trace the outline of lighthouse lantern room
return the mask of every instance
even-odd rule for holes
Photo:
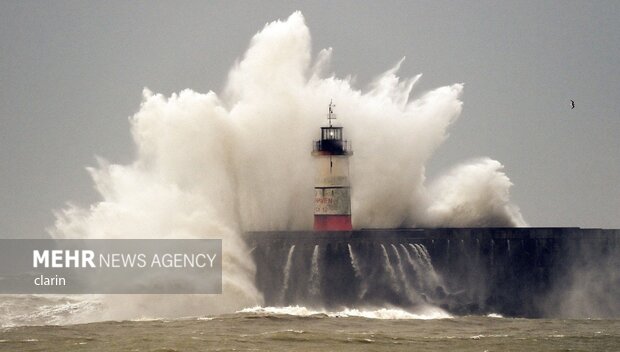
[[[349,163],[348,158],[353,154],[350,143],[343,139],[343,127],[334,127],[332,122],[336,117],[333,111],[334,105],[330,101],[328,113],[329,127],[321,127],[321,139],[314,142],[312,155],[315,157],[316,163],[314,213],[314,231],[347,231],[352,230],[349,172]]]

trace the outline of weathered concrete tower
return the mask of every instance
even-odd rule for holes
[[[328,115],[329,127],[321,127],[321,139],[314,142],[312,154],[315,158],[316,164],[314,214],[314,231],[347,231],[352,230],[351,215],[351,206],[348,157],[353,154],[350,144],[343,137],[343,127],[332,127],[332,120],[336,118],[333,109],[334,105],[330,101]]]

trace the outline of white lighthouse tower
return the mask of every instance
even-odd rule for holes
[[[321,139],[314,142],[312,155],[315,157],[316,163],[314,214],[314,231],[347,231],[352,230],[351,213],[351,204],[349,174],[349,157],[353,154],[350,144],[343,137],[343,127],[332,127],[332,120],[336,119],[333,109],[334,105],[330,101],[328,115],[329,127],[321,127]]]

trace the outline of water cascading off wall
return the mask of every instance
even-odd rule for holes
[[[318,296],[320,293],[320,283],[319,260],[319,246],[315,244],[312,256],[311,270],[311,274],[309,282],[310,288],[310,294],[313,296]]]
[[[410,253],[416,251],[425,252],[426,248],[421,244],[401,243],[372,244],[358,243],[345,243],[333,244],[329,243],[324,246],[317,244],[298,244],[286,246],[276,255],[271,247],[270,252],[271,261],[269,265],[272,269],[280,268],[279,273],[275,272],[269,280],[261,279],[264,272],[257,272],[258,286],[262,282],[269,282],[263,289],[267,305],[279,306],[296,305],[327,308],[372,306],[377,307],[393,306],[412,307],[423,305],[435,305],[432,298],[435,287],[428,288],[430,284],[438,282],[434,271],[428,268],[429,263],[423,255]]]
[[[286,263],[284,267],[282,284],[282,288],[280,302],[284,302],[286,298],[287,290],[288,290],[291,271],[291,267],[293,255],[295,250],[296,245],[292,245],[289,250],[288,253]]]
[[[264,295],[266,305],[277,306],[300,305],[323,309],[399,307],[413,312],[426,307],[439,307],[452,314],[482,314],[497,313],[507,316],[540,317],[612,317],[620,315],[620,303],[615,299],[620,293],[620,284],[616,272],[620,264],[619,230],[607,230],[509,228],[456,229],[417,229],[365,230],[329,233],[303,232],[273,232],[251,233],[246,240],[257,247],[252,253],[257,266],[256,286]]]

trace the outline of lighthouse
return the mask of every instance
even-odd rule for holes
[[[316,162],[314,210],[314,231],[352,231],[351,212],[351,204],[349,174],[349,157],[353,154],[350,143],[343,139],[343,127],[334,127],[332,122],[336,117],[333,111],[334,104],[330,101],[328,112],[329,127],[321,127],[321,140],[314,141],[312,154]]]

